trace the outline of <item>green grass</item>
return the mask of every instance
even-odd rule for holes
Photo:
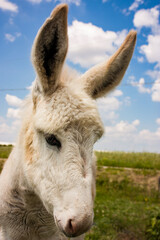
[[[134,168],[149,169],[153,169],[160,170],[160,154],[154,153],[146,153],[148,152],[139,153],[131,152],[133,153],[117,152],[95,152],[97,157],[97,162],[98,166],[103,166],[122,167]]]
[[[9,155],[13,147],[12,145],[0,145],[0,158],[8,158]]]
[[[6,158],[8,158],[9,155],[13,147],[13,145],[1,145],[0,143],[0,173],[2,169]]]
[[[117,179],[111,182],[111,170],[109,175],[107,171],[98,172],[97,181],[97,193],[95,201],[95,224],[92,228],[90,232],[86,235],[85,240],[142,240],[146,240],[146,230],[150,219],[152,215],[156,215],[159,210],[160,213],[159,202],[160,201],[158,192],[154,189],[148,189],[144,186],[140,187],[135,183],[131,182],[124,174],[124,177],[120,182],[117,176]],[[115,175],[115,172],[112,173]]]

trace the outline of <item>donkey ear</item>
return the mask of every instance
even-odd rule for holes
[[[59,4],[53,11],[50,16],[45,22],[38,32],[33,45],[32,50],[32,62],[34,66],[36,71],[44,93],[52,93],[56,89],[61,71],[67,52],[68,47],[67,24],[67,18],[68,8],[66,4]]]
[[[125,40],[121,46],[117,51],[109,60],[107,63],[103,63],[94,67],[89,70],[83,75],[82,74],[82,79],[85,90],[91,97],[95,99],[103,96],[108,92],[114,88],[119,84],[123,77],[131,59],[134,49],[136,41],[136,32],[132,30],[127,36]]]

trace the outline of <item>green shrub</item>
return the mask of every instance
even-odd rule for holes
[[[147,240],[160,240],[160,211],[156,216],[152,216],[150,220],[148,227],[147,225],[146,236]]]

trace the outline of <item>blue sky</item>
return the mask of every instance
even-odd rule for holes
[[[67,60],[68,65],[83,73],[90,67],[108,58],[113,54],[123,41],[130,29],[136,29],[138,34],[137,43],[133,57],[129,67],[121,84],[116,90],[104,98],[98,100],[97,102],[104,124],[106,132],[102,139],[95,145],[95,149],[102,150],[143,151],[160,152],[160,6],[158,0],[130,0],[126,1],[122,0],[68,0],[64,1],[58,0],[0,0],[0,89],[0,142],[15,142],[20,124],[20,107],[24,98],[29,92],[28,88],[32,83],[35,77],[35,73],[30,60],[30,53],[32,44],[35,36],[38,30],[55,6],[61,2],[65,2],[69,4],[69,13],[68,17],[69,49]]]

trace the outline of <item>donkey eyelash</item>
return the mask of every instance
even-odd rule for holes
[[[59,150],[61,147],[61,143],[56,137],[54,134],[49,135],[45,136],[45,139],[47,143],[51,146],[56,146]]]

